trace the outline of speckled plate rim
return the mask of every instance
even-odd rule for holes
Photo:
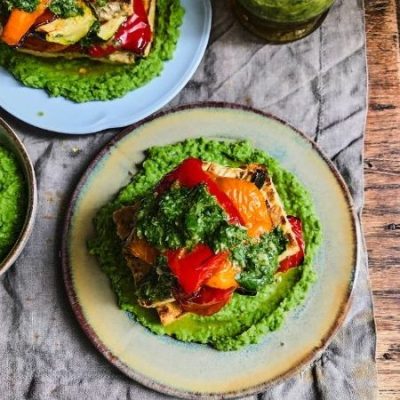
[[[61,243],[61,252],[63,275],[67,295],[73,311],[82,329],[95,347],[109,362],[130,378],[147,387],[161,393],[185,399],[232,399],[256,394],[266,390],[272,386],[278,384],[301,371],[322,355],[343,323],[350,307],[355,282],[358,276],[361,246],[361,229],[350,192],[340,173],[329,158],[323,152],[315,142],[285,121],[270,114],[245,105],[223,102],[201,102],[180,106],[157,113],[124,129],[105,145],[89,164],[85,172],[79,181],[72,195],[66,214]],[[274,120],[286,126],[311,145],[313,149],[328,166],[335,178],[346,200],[351,220],[351,225],[354,241],[352,255],[354,268],[351,279],[348,283],[346,294],[341,304],[336,321],[325,336],[321,340],[321,345],[317,347],[288,371],[264,383],[242,390],[223,393],[205,393],[180,390],[155,381],[128,366],[116,357],[104,344],[86,320],[74,287],[68,251],[68,236],[76,204],[81,192],[96,166],[116,143],[142,126],[166,115],[192,109],[206,109],[209,108],[241,110]]]
[[[0,127],[7,133],[7,137],[19,152],[16,154],[18,158],[24,173],[28,188],[28,203],[24,223],[20,233],[15,243],[5,258],[0,261],[0,276],[4,274],[15,262],[23,250],[28,240],[32,233],[37,211],[37,187],[36,178],[33,165],[23,144],[11,127],[0,117]],[[11,149],[11,151],[16,152]]]

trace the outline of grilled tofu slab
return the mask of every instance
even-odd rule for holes
[[[265,200],[268,209],[270,213],[274,228],[280,227],[287,240],[287,246],[284,252],[280,255],[279,260],[280,261],[298,252],[299,248],[293,231],[289,222],[282,202],[269,174],[267,169],[264,165],[258,164],[250,164],[246,166],[237,168],[227,167],[214,163],[203,163],[203,170],[211,173],[219,177],[223,177],[240,179],[252,182],[259,188]],[[129,251],[129,244],[133,238],[134,216],[137,209],[137,205],[124,207],[114,213],[113,217],[117,228],[117,232],[120,238],[125,241],[124,249],[123,251],[126,262],[131,271],[136,284],[140,283],[143,278],[150,270],[152,266],[144,262],[133,255]],[[186,314],[174,298],[169,298],[161,302],[141,304],[143,306],[149,308],[155,308],[163,325],[167,325],[182,317]]]

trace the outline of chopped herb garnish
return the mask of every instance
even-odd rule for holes
[[[80,4],[77,0],[52,0],[50,4],[49,9],[56,15],[62,18],[69,18],[74,17],[79,15],[83,15],[84,11]]]
[[[31,12],[35,11],[39,3],[39,0],[4,0],[4,4],[5,4],[7,9],[10,10],[16,8],[20,9],[24,11]]]
[[[172,297],[172,290],[176,285],[176,279],[172,274],[167,264],[166,258],[161,256],[157,258],[156,264],[144,278],[136,287],[136,295],[138,299],[147,303],[154,303],[166,300]]]
[[[79,42],[82,47],[90,47],[93,43],[101,41],[97,35],[99,31],[101,25],[99,21],[96,20],[92,25],[87,35],[82,39]]]

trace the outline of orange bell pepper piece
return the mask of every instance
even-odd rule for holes
[[[205,283],[205,285],[214,288],[220,289],[224,289],[237,288],[238,284],[236,280],[236,277],[240,270],[238,267],[232,265],[232,263],[227,259],[223,268],[210,277]]]
[[[250,237],[257,238],[263,234],[272,231],[273,227],[272,220],[266,205],[266,201],[261,192],[254,183],[234,178],[218,178],[216,181],[218,186],[229,198],[240,214],[245,223],[245,225],[248,229],[248,233]]]
[[[35,11],[31,12],[27,12],[19,9],[13,9],[11,12],[8,20],[4,27],[4,29],[1,38],[4,42],[10,46],[17,46],[35,22],[46,10],[48,6],[49,0],[40,0],[40,1]]]

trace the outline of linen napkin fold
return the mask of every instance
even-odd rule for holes
[[[4,112],[0,112],[18,132],[35,162],[40,198],[39,212],[35,229],[28,246],[13,268],[0,281],[0,358],[3,362],[0,371],[1,400],[22,399],[36,400],[71,399],[100,400],[127,399],[150,400],[168,397],[145,388],[124,376],[98,354],[75,321],[63,287],[59,256],[60,235],[66,205],[74,186],[91,158],[116,132],[108,131],[86,137],[64,136],[44,132],[21,123]],[[337,1],[321,28],[304,40],[287,45],[277,46],[266,45],[245,32],[238,24],[224,1],[214,0],[213,30],[207,53],[195,76],[169,106],[208,100],[234,102],[253,106],[276,115],[312,137],[336,164],[350,188],[359,214],[363,204],[363,140],[366,111],[367,82],[364,35],[363,4],[357,0]],[[247,397],[251,399],[279,400],[356,399],[376,399],[375,343],[376,337],[368,278],[366,252],[363,248],[351,309],[343,326],[323,355],[300,373],[262,394]]]

